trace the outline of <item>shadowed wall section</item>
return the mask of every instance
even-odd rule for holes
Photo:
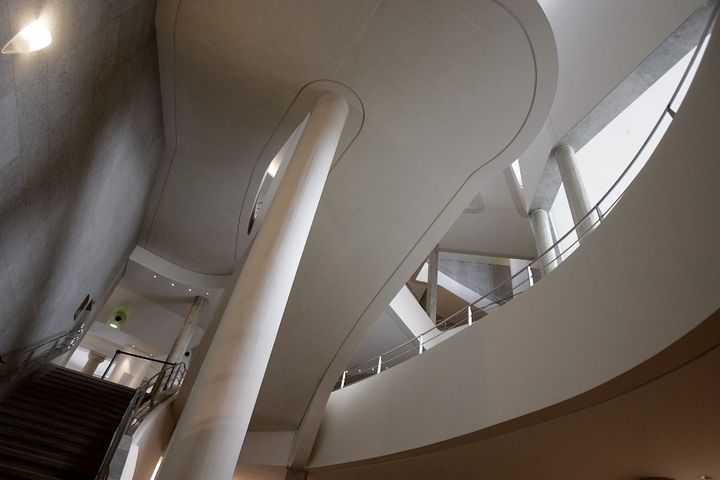
[[[0,1],[0,42],[5,42],[30,21],[42,17],[54,36],[54,42],[49,48],[32,54],[0,57],[0,299],[0,353],[73,327],[73,313],[88,293],[101,305],[119,278],[124,262],[134,246],[164,142],[157,67],[157,52],[154,28],[155,0],[30,1]]]

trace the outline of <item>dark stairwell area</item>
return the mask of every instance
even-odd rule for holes
[[[95,478],[114,434],[134,394],[134,390],[60,367],[46,367],[23,379],[0,405],[0,480],[28,479],[33,480],[82,480]]]

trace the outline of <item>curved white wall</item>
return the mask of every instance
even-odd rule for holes
[[[646,166],[611,215],[570,259],[522,296],[427,353],[376,376],[332,393],[309,467],[316,467],[363,460],[421,447],[469,433],[554,405],[613,379],[666,348],[717,310],[720,296],[720,257],[717,253],[720,224],[717,204],[720,169],[716,154],[720,149],[720,90],[716,87],[720,72],[720,50],[716,39],[708,50],[690,92],[669,131]]]

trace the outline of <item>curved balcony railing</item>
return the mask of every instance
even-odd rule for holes
[[[597,203],[566,233],[549,248],[528,264],[526,268],[505,280],[490,291],[482,295],[475,301],[438,323],[434,327],[378,356],[346,369],[334,388],[339,389],[388,369],[424,352],[435,345],[464,329],[472,326],[474,322],[506,303],[539,280],[550,270],[554,268],[566,258],[575,249],[577,245],[599,225],[618,203],[627,187],[641,167],[638,160],[653,141],[661,138],[665,131],[662,127],[668,125],[676,115],[688,86],[691,82],[690,73],[697,64],[711,29],[717,18],[720,1],[717,1],[696,48],[672,96],[646,139],[622,173]],[[512,295],[503,297],[500,292],[517,292]]]

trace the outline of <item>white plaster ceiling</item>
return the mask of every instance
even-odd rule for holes
[[[150,251],[189,270],[212,274],[230,274],[249,241],[242,229],[235,251],[238,223],[245,225],[254,189],[267,165],[255,161],[300,89],[309,82],[327,78],[352,88],[364,105],[365,117],[361,132],[332,169],[302,259],[255,412],[254,424],[264,428],[296,429],[321,383],[333,383],[385,306],[488,178],[515,160],[544,124],[554,93],[556,70],[555,48],[547,21],[536,3],[517,0],[354,1],[320,0],[259,2],[219,0],[197,1],[159,0],[157,22],[167,150],[141,243]]]
[[[485,255],[504,258],[535,258],[535,247],[528,219],[514,203],[509,187],[504,174],[499,174],[481,189],[480,194],[483,204],[482,210],[475,213],[464,212],[447,232],[439,244],[441,250]]]
[[[423,157],[441,166],[444,157],[462,158],[469,165],[482,165],[483,151],[474,151],[479,131],[488,142],[488,151],[499,151],[507,140],[500,132],[526,113],[523,108],[532,95],[533,75],[524,74],[521,66],[529,52],[515,42],[499,44],[476,55],[476,47],[499,30],[482,13],[485,8],[503,13],[503,8],[494,2],[437,1],[420,8],[403,1],[342,2],[323,0],[300,2],[229,2],[222,0],[199,2],[160,1],[158,11],[178,12],[175,32],[174,63],[163,55],[162,20],[159,25],[166,125],[178,139],[167,154],[169,174],[158,182],[157,204],[151,205],[142,242],[149,250],[187,269],[208,274],[229,274],[249,242],[240,219],[251,207],[246,197],[253,197],[254,176],[265,168],[255,164],[259,154],[299,89],[308,82],[325,78],[344,83],[357,92],[366,106],[374,105],[361,137],[363,149],[353,156],[377,158],[376,171],[395,159],[388,149],[400,147],[410,163],[393,162],[399,168],[415,168]],[[515,90],[519,97],[513,101],[485,94],[502,79],[507,91]],[[507,60],[511,81],[488,58],[495,62]],[[436,26],[439,36],[426,35],[429,26]],[[391,176],[387,175],[386,189],[394,188]],[[426,181],[431,181],[431,171],[423,172]],[[413,9],[413,15],[406,15],[405,9]],[[517,29],[506,34],[523,34]]]
[[[183,318],[187,315],[195,296],[199,295],[208,299],[208,305],[203,309],[203,313],[198,324],[201,328],[206,328],[208,323],[213,316],[221,300],[222,289],[211,289],[193,284],[184,283],[172,278],[164,276],[129,259],[124,276],[119,285],[149,301]]]
[[[198,343],[204,330],[215,313],[221,300],[222,289],[211,289],[181,282],[172,278],[168,278],[129,259],[123,277],[100,311],[92,327],[92,331],[95,335],[108,341],[123,349],[134,343],[142,353],[161,357],[168,353],[183,323],[196,295],[200,295],[208,299],[208,303],[204,309],[191,343],[191,347]],[[130,304],[130,313],[127,323],[119,330],[110,328],[107,324],[114,309],[122,303]]]

